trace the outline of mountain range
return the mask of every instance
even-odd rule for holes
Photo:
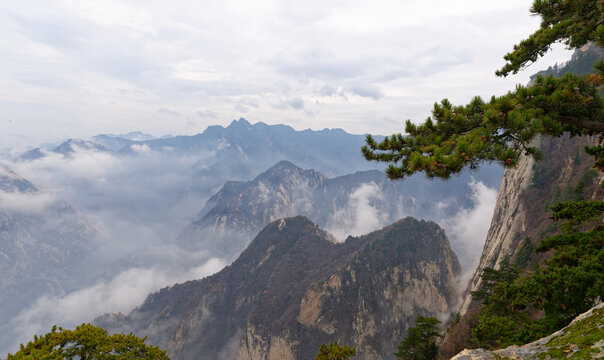
[[[66,224],[57,221],[49,222],[53,227],[36,234],[34,245],[23,248],[21,258],[41,266],[26,272],[46,278],[46,284],[3,273],[4,283],[13,282],[28,301],[2,302],[6,317],[5,343],[0,346],[8,351],[14,346],[11,325],[18,323],[21,339],[56,323],[70,327],[99,315],[94,309],[109,309],[144,301],[144,295],[166,285],[202,276],[237,258],[259,231],[270,222],[280,218],[303,215],[336,235],[341,242],[350,235],[359,236],[381,228],[406,216],[439,220],[476,205],[472,183],[481,182],[496,189],[501,170],[488,165],[477,172],[466,172],[440,189],[441,182],[431,182],[418,176],[403,182],[392,182],[386,179],[381,169],[362,159],[359,152],[365,136],[348,134],[341,130],[297,131],[285,125],[252,124],[241,118],[227,127],[214,126],[195,136],[178,136],[150,139],[145,134],[101,135],[88,139],[73,139],[51,146],[39,147],[20,155],[5,156],[2,161],[15,170],[14,177],[44,196],[31,198],[38,204],[46,196],[72,210],[75,217]],[[84,296],[99,298],[87,314],[84,308],[68,319],[53,311],[49,301],[61,306]],[[123,280],[141,272],[148,276],[140,282],[145,285],[123,300],[130,283]],[[19,236],[7,231],[1,251],[17,259],[12,249],[19,245]],[[51,207],[43,207],[44,211],[26,215],[37,219],[31,225],[42,223],[44,217],[53,218]],[[22,216],[12,212],[6,212],[11,221]],[[0,179],[0,186],[13,187],[7,179]],[[63,233],[65,241],[57,241],[53,233]],[[15,265],[4,260],[0,265],[8,268]],[[46,260],[37,261],[37,256],[48,256]],[[47,249],[54,255],[50,256],[39,249]],[[225,215],[224,225],[219,225]]]
[[[213,196],[209,199],[193,221],[179,236],[177,240],[183,247],[195,250],[203,249],[233,259],[265,225],[280,218],[303,215],[337,236],[341,241],[350,235],[360,235],[375,230],[406,216],[438,221],[452,217],[462,209],[470,209],[474,204],[471,182],[481,180],[492,186],[500,170],[492,167],[486,167],[479,173],[465,172],[447,182],[439,181],[427,181],[417,175],[403,181],[389,181],[383,171],[371,170],[330,178],[315,170],[305,170],[286,160],[279,162],[250,181],[229,181]]]

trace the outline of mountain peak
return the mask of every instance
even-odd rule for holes
[[[311,169],[304,169],[287,160],[281,160],[256,177],[256,180],[265,180],[265,179],[277,177],[278,182],[282,182],[286,178],[296,174],[305,174],[305,177],[313,177],[323,178],[323,175],[319,172],[315,170]]]
[[[105,152],[110,151],[106,147],[97,143],[87,140],[72,139],[70,138],[51,151],[65,155],[75,152],[74,147],[80,148],[86,150],[100,151]]]
[[[251,127],[251,123],[245,119],[243,118],[238,119],[240,120],[233,120],[229,126],[228,127],[228,128],[235,127],[243,127],[248,128],[246,127]]]
[[[287,170],[291,169],[302,170],[304,170],[293,163],[287,160],[281,160],[267,170],[266,172],[271,172]]]

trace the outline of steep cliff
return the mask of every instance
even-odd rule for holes
[[[550,219],[550,206],[559,201],[591,199],[603,200],[604,192],[598,185],[602,177],[601,173],[592,168],[594,163],[593,158],[585,154],[584,146],[596,144],[596,137],[584,137],[569,138],[567,135],[552,139],[543,137],[535,139],[535,145],[544,153],[544,159],[538,161],[528,156],[522,157],[516,168],[505,170],[491,224],[478,267],[468,286],[468,291],[476,290],[480,284],[480,272],[486,267],[497,267],[504,256],[512,256],[519,266],[525,268],[541,260],[533,255],[532,250],[540,239],[557,231],[556,225]],[[588,44],[575,52],[569,62],[538,73],[531,77],[532,81],[539,75],[548,75],[559,76],[571,72],[580,74],[591,71],[594,62],[604,58],[604,50],[592,44]],[[460,312],[466,314],[471,304],[471,296],[467,292]]]
[[[560,201],[587,199],[604,200],[604,189],[598,185],[603,176],[593,168],[593,158],[585,154],[583,150],[586,145],[595,143],[598,139],[591,137],[579,137],[571,138],[565,136],[558,138],[538,138],[536,144],[544,154],[544,159],[537,161],[529,157],[523,157],[516,168],[505,170],[491,224],[478,266],[472,277],[464,294],[460,310],[461,320],[448,334],[443,347],[445,354],[452,355],[468,346],[469,332],[468,326],[473,313],[477,311],[479,305],[472,298],[470,292],[478,289],[481,282],[480,274],[485,267],[497,268],[504,257],[509,256],[513,264],[528,271],[536,264],[541,262],[551,254],[546,253],[537,255],[534,250],[540,240],[559,231],[557,224],[550,219],[551,213],[550,206]]]
[[[478,289],[481,282],[480,276],[484,268],[491,267],[498,268],[502,259],[507,256],[511,257],[512,263],[522,269],[530,271],[534,265],[540,263],[552,254],[536,254],[534,250],[540,240],[559,231],[558,225],[551,220],[550,206],[561,201],[591,199],[604,200],[604,189],[598,185],[602,179],[602,174],[592,167],[595,159],[585,154],[584,146],[596,144],[597,138],[585,136],[572,138],[566,135],[557,138],[536,137],[534,144],[544,153],[544,159],[537,161],[533,157],[523,156],[515,168],[505,170],[491,223],[478,266],[468,284],[460,310],[461,320],[449,331],[441,349],[447,355],[451,356],[469,345],[469,331],[473,314],[479,310],[469,293]],[[594,61],[604,58],[604,50],[590,44],[576,51],[569,62],[559,66],[552,67],[533,76],[531,82],[539,75],[547,75],[560,76],[568,72],[583,73],[591,71]]]
[[[336,340],[357,347],[360,359],[388,358],[417,315],[437,315],[449,312],[456,301],[455,278],[461,269],[443,231],[434,223],[407,218],[383,229],[364,236],[348,238],[345,243],[334,243],[332,237],[303,216],[275,221],[264,228],[235,262],[220,272],[205,279],[172,286],[149,296],[143,304],[128,315],[108,314],[96,320],[97,324],[114,331],[131,331],[140,336],[148,336],[150,342],[166,348],[173,359],[307,359],[315,356],[319,344]]]

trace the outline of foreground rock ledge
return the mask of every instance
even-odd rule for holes
[[[566,358],[575,359],[591,359],[604,358],[604,303],[600,303],[588,311],[578,316],[565,328],[539,340],[522,346],[513,345],[504,349],[490,351],[483,349],[464,350],[450,360],[480,360],[503,359],[562,359]]]

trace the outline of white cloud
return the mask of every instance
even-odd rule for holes
[[[176,274],[153,268],[131,268],[122,272],[108,281],[101,281],[89,287],[73,292],[61,297],[55,296],[44,296],[36,300],[33,305],[17,314],[11,321],[13,328],[17,331],[19,342],[24,342],[31,338],[32,334],[46,333],[54,324],[69,328],[71,328],[81,323],[91,321],[96,317],[108,312],[128,312],[136,306],[140,305],[149,294],[165,286],[188,280],[199,279],[212,274],[222,269],[227,264],[223,259],[213,258],[206,262],[190,269],[184,273]]]
[[[345,208],[337,209],[332,217],[328,222],[327,229],[336,239],[342,241],[348,236],[356,236],[363,235],[381,228],[388,224],[388,216],[377,209],[372,202],[378,200],[383,200],[383,194],[380,189],[374,182],[363,184],[356,189],[350,196]]]
[[[16,162],[9,165],[18,173],[26,178],[30,179],[44,188],[56,181],[55,176],[69,177],[73,179],[77,179],[101,181],[114,169],[120,166],[120,160],[109,153],[105,152],[97,151],[93,149],[85,149],[72,144],[73,153],[68,156],[59,153],[42,151],[46,156],[31,161],[23,162]]]
[[[486,186],[481,182],[474,181],[469,184],[472,189],[473,208],[467,209],[462,209],[451,218],[445,219],[441,222],[441,226],[446,229],[449,238],[453,249],[457,254],[465,274],[472,274],[479,260],[490,225],[497,198],[497,190]]]
[[[56,199],[50,194],[43,192],[5,192],[0,190],[0,210],[4,210],[8,212],[14,212],[28,214],[35,213],[39,213],[45,210],[49,206],[55,203]]]
[[[151,149],[147,144],[137,145],[139,144],[134,144],[130,146],[133,151],[137,153],[142,155],[149,154],[153,151]]]

